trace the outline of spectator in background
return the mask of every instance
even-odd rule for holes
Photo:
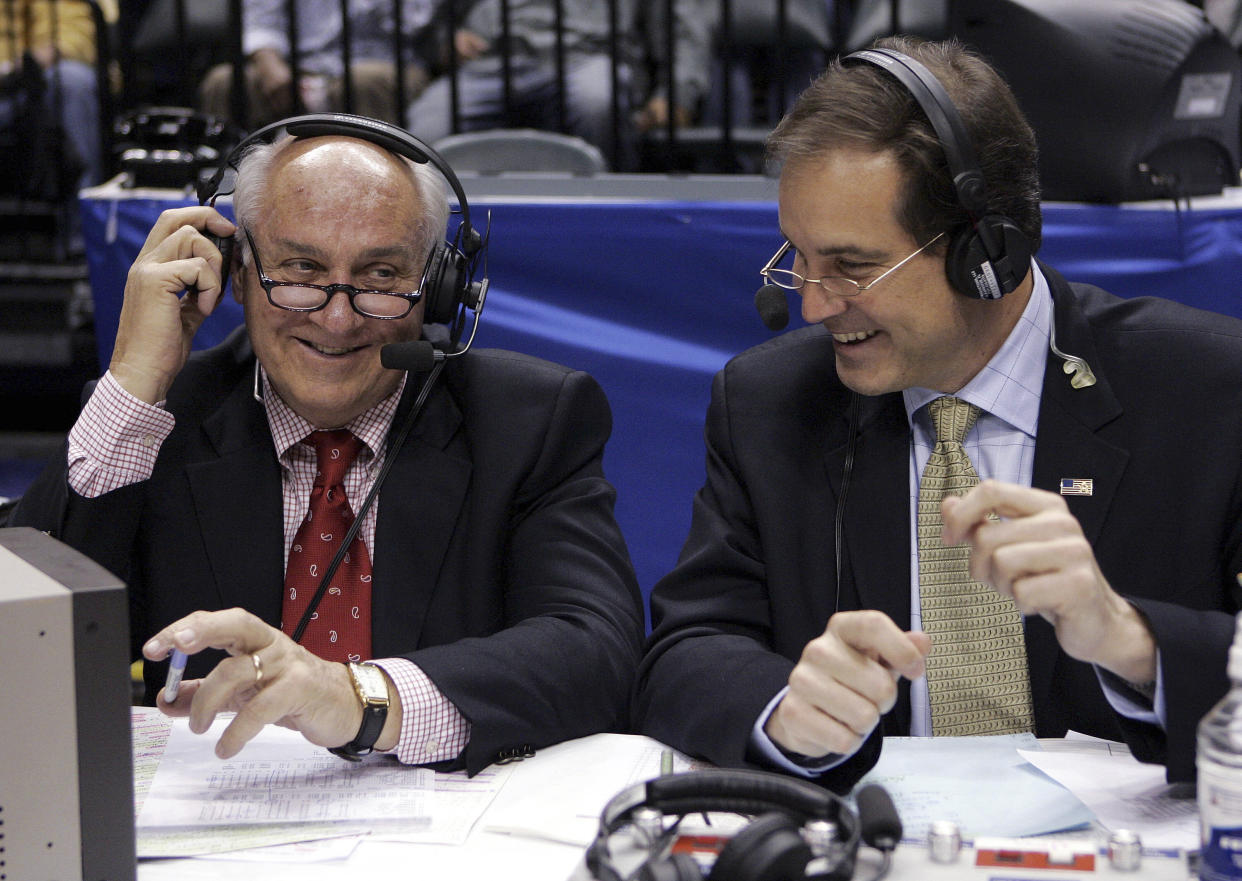
[[[455,4],[456,21],[441,23],[454,26],[453,49],[457,57],[446,74],[433,81],[408,110],[408,130],[430,143],[453,133],[451,76],[458,77],[459,131],[519,126],[562,131],[557,86],[556,8],[552,0],[509,0],[507,33],[499,0],[469,0]],[[667,118],[666,74],[659,73],[666,47],[662,44],[664,0],[644,0],[641,11],[632,0],[619,0],[616,13],[617,50],[620,54],[618,112],[623,131],[613,138],[612,29],[609,4],[584,0],[562,0],[562,19],[565,60],[564,130],[599,146],[615,169],[629,166],[634,141],[629,125],[635,81],[633,57],[644,50],[655,53],[657,72],[652,78],[653,99],[639,116],[641,126],[649,127]],[[686,59],[676,61],[676,98],[686,119],[708,85],[705,77],[710,20],[703,12],[713,0],[674,0],[676,53]],[[505,49],[508,53],[510,96],[505,95]],[[640,27],[644,37],[638,43],[633,36]]]
[[[667,22],[670,0],[645,0],[638,12],[639,18],[636,32],[645,35],[645,63],[639,68],[650,76],[650,85],[638,84],[636,92],[648,97],[634,115],[635,128],[641,133],[667,126],[671,112],[674,126],[683,127],[694,124],[698,119],[703,100],[710,88],[710,75],[713,65],[712,50],[719,10],[718,0],[671,0],[673,13],[672,44],[673,94],[669,96],[669,30]]]
[[[242,47],[247,60],[248,110],[247,127],[253,129],[294,113],[351,110],[355,113],[396,123],[400,114],[395,102],[397,76],[393,50],[394,23],[391,0],[351,0],[349,20],[353,106],[346,109],[344,94],[343,25],[340,0],[296,0],[296,23],[299,44],[297,96],[295,100],[286,0],[244,0]],[[224,64],[210,69],[199,89],[202,111],[221,118],[231,118],[232,65]],[[409,98],[421,92],[429,77],[413,37],[402,41],[407,48],[404,72],[406,94]],[[403,34],[415,35],[429,23],[436,0],[402,0],[401,27]]]
[[[60,159],[62,169],[73,170],[71,178],[79,187],[100,181],[104,166],[102,152],[97,69],[97,34],[89,0],[8,0],[0,5],[0,136],[4,141],[15,140],[16,158],[36,161]],[[48,147],[54,155],[56,148],[68,150],[60,156],[51,155],[29,139],[58,125],[64,138],[50,137]],[[117,20],[116,0],[95,0],[107,22]],[[15,182],[29,186],[37,182],[19,179]],[[22,125],[31,125],[34,131],[20,131]]]
[[[776,4],[770,0],[732,0],[730,24],[727,41],[720,21],[721,3],[708,1],[707,11],[711,18],[713,44],[716,48],[714,87],[704,113],[707,122],[720,124],[725,116],[723,79],[729,77],[732,103],[728,113],[733,126],[758,126],[769,130],[822,69],[839,37],[834,31],[836,12],[832,0],[786,0],[786,15],[783,32]]]

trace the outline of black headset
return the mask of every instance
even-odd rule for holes
[[[234,147],[212,176],[199,182],[197,189],[199,203],[213,205],[220,196],[233,194],[237,167],[246,149],[254,144],[265,142],[281,131],[286,131],[297,139],[329,135],[352,137],[367,141],[420,164],[429,164],[442,174],[458,200],[461,217],[454,239],[437,244],[430,253],[423,273],[421,289],[425,300],[424,321],[449,325],[453,342],[459,337],[464,321],[464,307],[479,312],[486,295],[487,278],[475,282],[474,277],[484,245],[484,238],[471,223],[469,205],[461,183],[447,162],[436,151],[399,127],[376,119],[345,113],[317,113],[297,116],[275,122],[255,131]],[[229,241],[216,240],[225,258],[225,271],[229,262]]]
[[[953,234],[946,254],[946,274],[952,286],[966,296],[983,299],[998,299],[1017,288],[1027,275],[1033,251],[1029,239],[1013,221],[1003,215],[988,212],[986,186],[964,123],[944,87],[925,65],[905,54],[891,49],[873,48],[855,52],[842,59],[842,63],[863,62],[877,66],[897,79],[915,99],[930,122],[945,152],[958,203],[970,217],[970,224]]]
[[[850,879],[861,837],[859,817],[844,800],[813,783],[762,771],[716,769],[661,776],[622,791],[605,805],[596,838],[586,852],[585,863],[591,877],[600,881],[782,881],[795,878]],[[710,812],[759,815],[726,842],[706,875],[689,853],[667,852],[678,823],[667,826],[665,818]],[[615,833],[628,826],[636,826],[636,813],[646,810],[659,819],[660,829],[643,844],[649,852],[636,869],[625,876],[615,864],[609,841]],[[825,855],[817,855],[802,833],[802,826],[813,821],[826,821],[832,837],[824,843]]]

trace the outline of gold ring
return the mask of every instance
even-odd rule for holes
[[[251,653],[251,658],[255,674],[255,687],[257,688],[261,687],[263,676],[262,663],[258,653]]]

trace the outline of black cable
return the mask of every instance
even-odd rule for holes
[[[892,853],[891,849],[886,849],[881,851],[882,857],[882,862],[876,874],[869,881],[880,881],[888,875],[891,868],[891,857]]]
[[[833,611],[839,611],[842,568],[842,557],[844,548],[843,535],[844,510],[855,458],[857,443],[859,412],[859,395],[852,391],[849,410],[847,447],[840,492],[838,498],[834,520],[835,565],[836,581],[836,603]]]

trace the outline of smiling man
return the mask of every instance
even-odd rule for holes
[[[232,756],[267,723],[284,724],[346,757],[390,749],[403,761],[471,771],[565,739],[620,727],[642,636],[641,601],[600,461],[612,421],[602,389],[581,372],[509,352],[470,349],[428,376],[383,367],[381,347],[423,337],[430,253],[444,238],[449,209],[444,181],[433,167],[389,152],[353,122],[343,133],[256,143],[237,162],[235,225],[208,206],[169,210],[159,217],[129,274],[113,358],[70,433],[67,453],[40,477],[14,513],[13,523],[46,529],[113,569],[130,587],[133,651],[146,657],[147,700],[154,702],[173,648],[190,656],[185,680],[171,705],[160,692],[159,705],[202,732],[221,710],[240,711],[216,744],[220,757]],[[223,256],[204,232],[235,240],[232,292],[244,308],[245,325],[214,349],[188,355],[195,332],[223,295]],[[380,478],[385,482],[350,545],[340,548],[360,503]],[[332,582],[319,583],[333,553],[342,559]]]
[[[893,38],[833,64],[809,87],[769,139],[769,152],[780,163],[779,220],[785,243],[761,271],[767,284],[798,292],[807,326],[733,358],[716,378],[706,425],[707,473],[680,562],[651,594],[653,632],[639,674],[634,713],[641,731],[719,765],[772,767],[846,789],[875,762],[885,735],[1064,734],[1071,729],[1128,742],[1140,759],[1165,763],[1171,781],[1194,777],[1195,724],[1226,688],[1225,659],[1240,598],[1236,577],[1242,566],[1242,322],[1153,299],[1122,300],[1089,286],[1068,283],[1033,256],[1041,242],[1036,143],[1009,89],[987,64],[958,45]]]

